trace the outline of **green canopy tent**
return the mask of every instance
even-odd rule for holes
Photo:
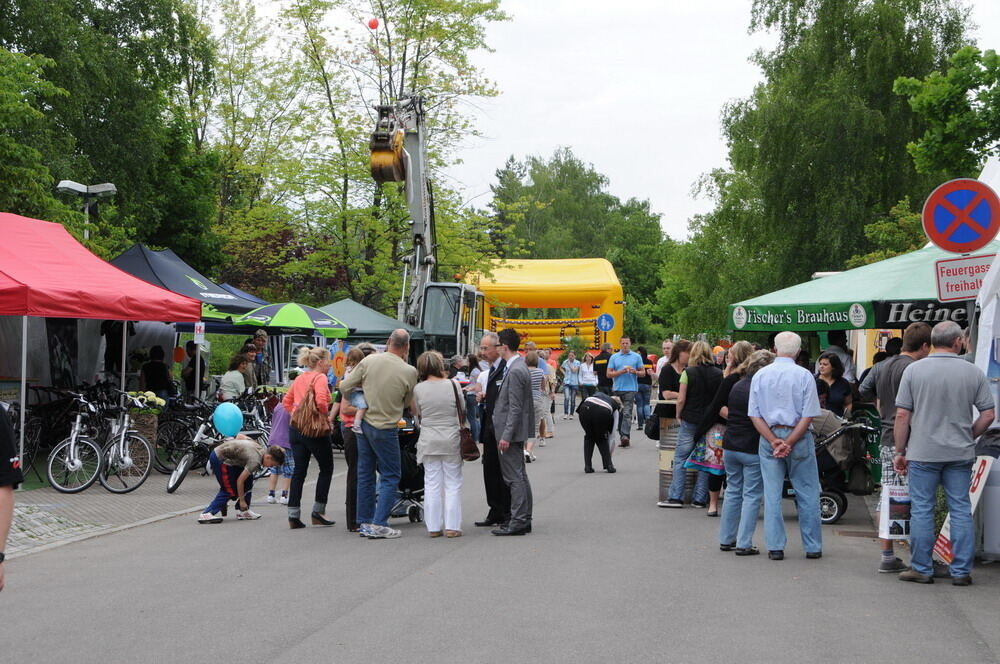
[[[393,330],[399,328],[406,329],[410,334],[412,340],[421,340],[425,337],[423,330],[403,323],[355,301],[346,297],[345,299],[320,307],[320,310],[346,323],[352,329],[347,339],[351,341],[372,341],[383,344]]]
[[[730,305],[728,319],[728,329],[739,331],[813,331],[867,329],[901,329],[913,322],[935,323],[944,320],[952,320],[964,326],[968,319],[966,302],[940,302],[937,298],[935,262],[940,259],[958,257],[932,245],[922,249],[865,266],[823,277]],[[993,241],[976,255],[998,253],[1000,241]]]

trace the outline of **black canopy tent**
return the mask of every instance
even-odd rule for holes
[[[136,244],[116,258],[112,260],[111,264],[132,275],[168,290],[199,300],[203,303],[203,320],[225,319],[227,314],[241,314],[246,313],[260,306],[260,302],[245,298],[222,287],[206,277],[185,262],[170,249],[155,251],[141,244]]]

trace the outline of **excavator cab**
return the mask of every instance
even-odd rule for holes
[[[380,105],[375,107],[378,113],[378,119],[375,131],[371,134],[370,145],[370,169],[373,179],[379,184],[387,182],[401,182],[405,180],[406,172],[404,157],[404,131],[399,125],[393,115],[394,106]]]

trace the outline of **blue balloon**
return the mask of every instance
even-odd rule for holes
[[[213,422],[217,431],[225,437],[232,437],[237,435],[243,427],[243,415],[239,408],[234,404],[230,402],[223,402],[218,405],[213,414]]]

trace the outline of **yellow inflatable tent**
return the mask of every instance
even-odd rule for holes
[[[486,329],[496,331],[508,327],[515,327],[525,339],[533,341],[541,348],[563,348],[563,338],[578,336],[584,338],[592,349],[607,341],[616,346],[623,331],[624,304],[622,287],[611,263],[604,259],[558,259],[554,260],[514,260],[496,264],[492,271],[492,276],[472,275],[471,280],[486,297]],[[577,308],[579,312],[576,317],[561,319],[507,319],[493,314],[496,307],[529,308]]]

